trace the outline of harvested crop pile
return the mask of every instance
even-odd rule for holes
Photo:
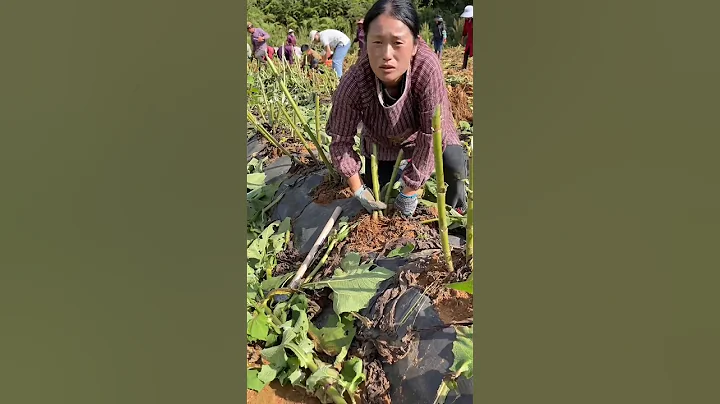
[[[448,84],[448,95],[451,105],[452,114],[456,122],[462,121],[473,122],[473,111],[469,108],[470,102],[466,92],[466,85],[450,86]]]

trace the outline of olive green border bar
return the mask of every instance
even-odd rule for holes
[[[710,2],[630,1],[562,1],[532,2],[484,1],[475,5],[475,138],[476,283],[476,402],[497,404],[536,403],[571,404],[719,403],[720,327],[718,281],[718,205],[718,102],[720,56],[716,50],[718,4]]]
[[[245,5],[238,1],[54,1],[32,2],[4,0],[0,17],[0,89],[0,321],[0,402],[17,404],[58,403],[80,404],[239,403],[243,398],[242,339],[245,329],[243,310],[244,180],[243,96],[246,84],[242,72]]]
[[[482,10],[482,5],[473,5],[473,111],[473,164],[470,168],[473,172],[473,186],[474,194],[477,195],[476,191],[478,184],[478,165],[477,160],[479,154],[475,153],[481,143],[479,140],[483,135],[480,129],[482,126],[478,124],[483,117],[483,115],[477,107],[477,95],[476,91],[480,70],[479,65],[476,61],[480,48],[480,40],[482,40],[482,34],[478,31],[479,25],[474,15]],[[473,306],[476,307],[481,302],[477,297],[477,292],[480,288],[483,267],[482,260],[476,253],[478,249],[477,237],[478,231],[484,231],[479,226],[478,211],[481,207],[481,200],[473,195],[473,210],[474,214],[473,221],[474,231],[473,242],[473,264],[479,273],[473,275],[473,288],[474,292],[473,301]],[[477,332],[482,331],[482,326],[476,327],[473,324],[473,362],[482,365],[482,357],[480,347],[482,334]],[[473,381],[473,402],[479,402],[482,392],[483,384],[478,377],[474,377],[478,370],[474,370]],[[480,318],[474,309],[474,313],[473,323],[476,324]]]
[[[247,75],[247,53],[245,47],[239,46],[240,50],[243,56],[243,62],[240,69],[244,83],[244,90],[241,94],[242,105],[246,107],[238,112],[242,115],[242,130],[239,135],[242,139],[241,156],[247,156],[247,119],[244,111],[248,109],[247,90],[247,83],[246,79]],[[241,272],[244,283],[238,288],[242,304],[241,308],[246,306],[247,296],[247,273],[246,269],[247,255],[247,248],[241,248],[242,265],[238,268]],[[243,234],[247,237],[247,198],[243,198],[240,207]],[[247,4],[242,7],[240,22],[242,24],[241,43],[246,43],[247,33],[246,27],[247,19]],[[239,390],[242,391],[242,396],[246,402],[247,394],[247,365],[242,371],[239,380]],[[247,346],[247,333],[246,329],[247,313],[246,309],[241,309],[241,315],[243,319],[243,331],[238,342],[243,347]],[[243,191],[247,193],[247,169],[244,168],[241,182]],[[248,364],[247,361],[241,363]]]

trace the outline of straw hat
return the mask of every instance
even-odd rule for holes
[[[462,18],[472,18],[473,16],[473,6],[471,5],[465,7],[464,12],[459,16]]]
[[[312,30],[309,35],[310,41],[313,42],[315,41],[315,35],[319,32],[316,30]]]

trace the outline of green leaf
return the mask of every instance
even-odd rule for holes
[[[298,385],[303,379],[305,375],[302,371],[300,367],[300,361],[295,357],[290,357],[287,362],[286,369],[278,376],[278,380],[284,385],[289,381],[293,385]]]
[[[339,368],[342,363],[347,355],[348,353],[348,348],[344,346],[341,349],[339,354],[337,355],[333,365],[333,367],[338,368]]]
[[[350,253],[349,253],[342,259],[341,263],[341,267],[344,268],[351,268],[356,267],[359,265],[361,258],[360,254],[352,252]]]
[[[462,282],[451,283],[446,285],[449,288],[465,292],[471,294],[473,294],[473,273],[471,273],[467,280]]]
[[[247,328],[247,336],[249,342],[253,342],[258,340],[262,341],[266,341],[268,335],[269,329],[269,320],[265,314],[261,312],[257,312],[253,317],[248,323]]]
[[[387,258],[397,257],[398,256],[402,257],[406,257],[414,250],[415,246],[412,244],[408,243],[401,247],[399,247],[391,251],[387,256]]]
[[[261,356],[266,360],[274,367],[279,369],[285,367],[288,358],[283,345],[273,346],[274,347],[264,348],[261,352]]]
[[[456,340],[453,344],[452,350],[454,357],[454,362],[449,370],[455,373],[456,377],[461,375],[469,379],[473,377],[473,327],[472,325],[468,327],[456,327]]]
[[[266,174],[262,172],[257,173],[247,174],[247,188],[253,190],[257,189],[265,185]]]
[[[353,317],[346,315],[342,317],[335,315],[328,320],[328,324],[321,329],[316,328],[311,322],[310,327],[310,332],[315,344],[316,351],[321,351],[331,356],[335,356],[339,355],[343,348],[347,350],[355,337],[356,331],[353,323],[354,321]]]
[[[363,363],[361,359],[357,357],[353,357],[344,363],[341,373],[344,388],[349,392],[351,396],[356,392],[359,386],[366,378],[365,374],[363,372]]]
[[[247,388],[255,391],[260,392],[267,384],[259,380],[258,376],[259,372],[254,369],[247,369]]]
[[[331,365],[323,364],[307,379],[307,388],[311,391],[315,391],[319,384],[334,384],[339,380],[340,376],[339,372],[330,366]]]
[[[330,297],[333,301],[333,306],[335,313],[343,314],[349,312],[357,312],[366,307],[372,297],[376,294],[378,286],[381,282],[393,276],[394,272],[382,267],[376,267],[372,272],[363,267],[359,267],[345,272],[337,270],[331,279],[314,283],[309,283],[304,285],[305,288],[320,289],[326,287],[330,287],[333,291]]]
[[[262,382],[266,384],[270,383],[271,381],[275,379],[278,373],[277,369],[269,365],[263,365],[257,377]]]
[[[280,288],[284,282],[285,282],[293,276],[294,276],[295,272],[285,274],[276,277],[272,277],[261,282],[261,288],[265,291],[271,291],[275,289]]]

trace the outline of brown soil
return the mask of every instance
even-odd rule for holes
[[[249,389],[247,391],[247,404],[321,404],[321,401],[315,397],[310,395],[303,388],[296,388],[290,385],[282,386],[276,379],[258,393]]]
[[[339,179],[333,179],[329,176],[326,176],[321,184],[315,188],[314,193],[313,202],[323,205],[328,204],[336,200],[353,197],[353,193],[343,180]]]
[[[267,364],[268,362],[261,358],[261,352],[263,348],[260,344],[255,344],[253,345],[249,345],[245,348],[247,348],[247,362],[248,366],[259,369],[263,364]]]
[[[446,324],[461,322],[472,321],[473,315],[473,296],[465,292],[455,290],[445,287],[448,283],[464,281],[470,276],[470,269],[464,261],[464,253],[460,251],[452,251],[454,272],[449,272],[442,258],[442,253],[434,254],[426,263],[428,267],[417,277],[417,285],[423,288],[426,295],[431,298],[441,320]]]
[[[472,320],[473,316],[473,297],[468,293],[451,289],[446,289],[433,301],[434,305],[441,320],[446,324],[451,324],[465,321]]]
[[[312,162],[308,152],[300,141],[284,126],[280,126],[272,128],[267,124],[263,124],[264,128],[290,153],[295,155],[301,162],[305,163]],[[284,155],[282,151],[257,132],[266,148],[261,152],[257,154],[257,158],[268,157],[267,166]],[[308,146],[310,150],[317,150],[312,142],[308,141]]]
[[[276,267],[273,272],[273,276],[280,276],[298,269],[302,262],[304,258],[296,249],[292,248],[287,249],[282,251],[277,254],[277,263]]]
[[[396,215],[388,217],[381,217],[376,221],[372,220],[372,216],[366,213],[362,213],[359,219],[359,225],[349,235],[344,246],[345,251],[358,253],[362,255],[372,252],[381,252],[386,249],[394,249],[398,244],[401,246],[408,242],[415,244],[421,240],[432,240],[435,235],[430,227],[422,224],[416,218],[406,219]]]

